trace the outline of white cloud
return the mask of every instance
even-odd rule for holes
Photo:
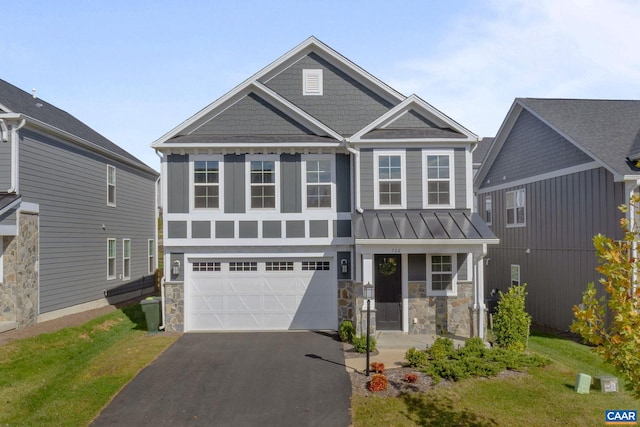
[[[640,2],[621,0],[598,1],[590,0],[536,0],[494,1],[486,8],[471,16],[460,17],[448,35],[427,58],[417,58],[398,64],[389,83],[406,94],[417,93],[474,131],[485,136],[495,134],[514,97],[628,98],[640,99],[640,57],[637,53],[640,40]]]

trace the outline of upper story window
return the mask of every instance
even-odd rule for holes
[[[487,225],[492,225],[492,201],[491,196],[486,196],[485,201],[485,221]]]
[[[333,204],[332,202],[333,194],[333,163],[330,157],[326,156],[322,157],[318,156],[307,156],[303,158],[303,174],[305,181],[304,187],[306,196],[306,208],[331,208]]]
[[[107,165],[107,206],[116,206],[116,170],[115,166]]]
[[[303,95],[323,95],[323,69],[303,69]]]
[[[451,253],[446,255],[430,255],[427,264],[427,281],[428,285],[427,290],[428,295],[454,296],[457,292],[456,275],[456,256]]]
[[[424,206],[425,208],[438,207],[454,208],[454,198],[453,161],[453,152],[449,151],[424,151],[423,161],[423,176],[426,178],[424,184],[425,188],[424,192],[426,196]]]
[[[257,156],[249,160],[249,178],[248,180],[250,188],[249,193],[249,203],[250,209],[275,209],[278,205],[278,167],[277,156]]]
[[[506,206],[507,222],[506,220],[507,227],[526,226],[526,193],[525,188],[506,192]]]
[[[374,189],[375,195],[374,208],[405,208],[406,190],[405,151],[376,151],[374,154]]]
[[[193,163],[193,203],[194,208],[208,208],[217,209],[220,205],[220,162],[217,160],[195,160]]]
[[[116,239],[111,239],[107,239],[107,279],[110,280],[115,279],[116,275]]]

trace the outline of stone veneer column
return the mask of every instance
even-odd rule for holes
[[[171,332],[184,332],[184,283],[177,283],[165,282],[165,330]]]
[[[354,309],[355,303],[354,286],[354,282],[350,280],[338,280],[338,324],[342,323],[343,321],[348,320],[355,324],[355,314]]]

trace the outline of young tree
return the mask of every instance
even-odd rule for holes
[[[600,263],[597,269],[603,276],[599,281],[608,297],[603,296],[599,298],[595,285],[591,282],[583,294],[582,305],[573,307],[575,319],[571,326],[571,330],[579,334],[589,343],[595,346],[595,351],[607,361],[616,367],[624,378],[627,388],[633,392],[636,397],[640,398],[640,313],[640,289],[637,285],[640,272],[640,259],[636,258],[636,244],[640,242],[640,230],[637,225],[624,218],[620,222],[624,232],[623,241],[616,241],[601,234],[596,235],[592,240]],[[635,196],[631,199],[630,207],[624,205],[619,208],[624,214],[630,211],[636,218],[640,217],[640,197]]]

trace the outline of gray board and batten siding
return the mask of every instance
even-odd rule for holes
[[[421,149],[406,149],[407,209],[423,209],[423,186],[422,167],[423,158]],[[361,203],[363,209],[374,209],[374,199],[375,195],[374,182],[374,149],[365,148],[360,150],[360,173]],[[463,209],[467,208],[466,194],[467,183],[466,176],[466,153],[464,149],[457,148],[453,150],[454,156],[454,170],[455,192],[454,190],[455,203],[454,208],[459,209]]]
[[[263,83],[271,89],[339,133],[345,135],[352,135],[385,113],[400,101],[391,102],[354,79],[315,53],[311,53]],[[302,77],[304,69],[323,69],[323,96],[303,96],[302,91]]]
[[[20,191],[24,202],[38,203],[40,212],[40,258],[39,265],[40,287],[40,314],[100,299],[104,296],[104,291],[145,278],[154,282],[148,273],[148,239],[155,239],[155,176],[96,153],[23,129],[20,133]],[[128,282],[119,278],[122,273],[122,239],[131,239],[131,278]],[[116,280],[107,280],[107,238],[116,238]],[[116,207],[107,207],[107,165],[116,166]]]

